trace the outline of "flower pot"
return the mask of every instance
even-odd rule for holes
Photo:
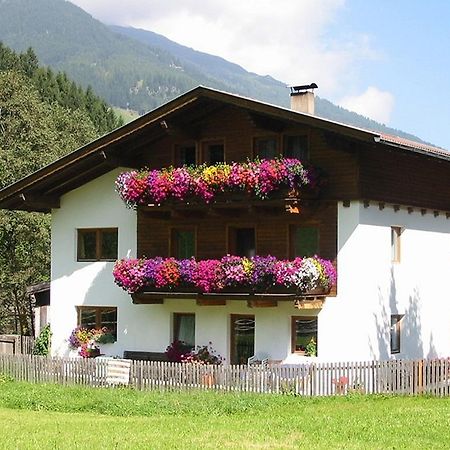
[[[215,378],[213,374],[206,374],[202,375],[202,384],[203,386],[211,388],[215,383]]]

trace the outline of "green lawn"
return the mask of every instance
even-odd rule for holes
[[[350,449],[373,448],[448,448],[450,440],[450,399],[366,396],[323,398],[310,399],[290,396],[222,394],[211,392],[177,393],[139,392],[129,389],[100,389],[6,382],[0,384],[0,449],[84,449],[227,448],[341,448]]]

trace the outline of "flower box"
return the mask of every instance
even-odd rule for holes
[[[250,198],[264,200],[269,198],[273,195],[285,191],[299,192],[306,186],[314,190],[320,185],[317,173],[313,168],[305,168],[299,160],[288,158],[250,161],[244,163],[234,163],[230,164],[222,163],[209,166],[205,165],[192,167],[166,168],[159,170],[148,170],[124,172],[116,179],[116,190],[128,207],[135,208],[139,205],[159,205],[172,201],[208,204],[225,197],[229,202],[236,194]]]

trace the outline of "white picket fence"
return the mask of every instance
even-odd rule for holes
[[[100,387],[121,384],[130,385],[140,390],[171,390],[210,389],[219,391],[273,393],[285,393],[309,396],[324,396],[354,393],[377,394],[405,394],[410,395],[425,394],[441,396],[450,396],[450,361],[446,359],[351,362],[339,363],[314,363],[302,366],[260,365],[234,365],[212,366],[159,362],[136,361],[102,358],[89,359],[73,358],[50,358],[27,355],[0,355],[0,374],[8,375],[17,380],[41,383],[79,384]]]

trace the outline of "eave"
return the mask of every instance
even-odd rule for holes
[[[222,107],[231,106],[245,110],[258,120],[262,117],[274,127],[280,126],[284,123],[299,124],[316,128],[360,142],[371,143],[378,142],[382,145],[391,145],[428,156],[450,161],[450,156],[444,151],[435,151],[403,142],[394,142],[376,133],[266,103],[200,86],[190,91],[120,128],[82,147],[9,186],[0,191],[0,208],[44,212],[48,212],[59,207],[59,198],[64,194],[118,167],[140,167],[140,152],[155,141],[169,134],[189,132],[195,139],[196,127],[190,125],[195,121],[200,124],[203,117]]]

